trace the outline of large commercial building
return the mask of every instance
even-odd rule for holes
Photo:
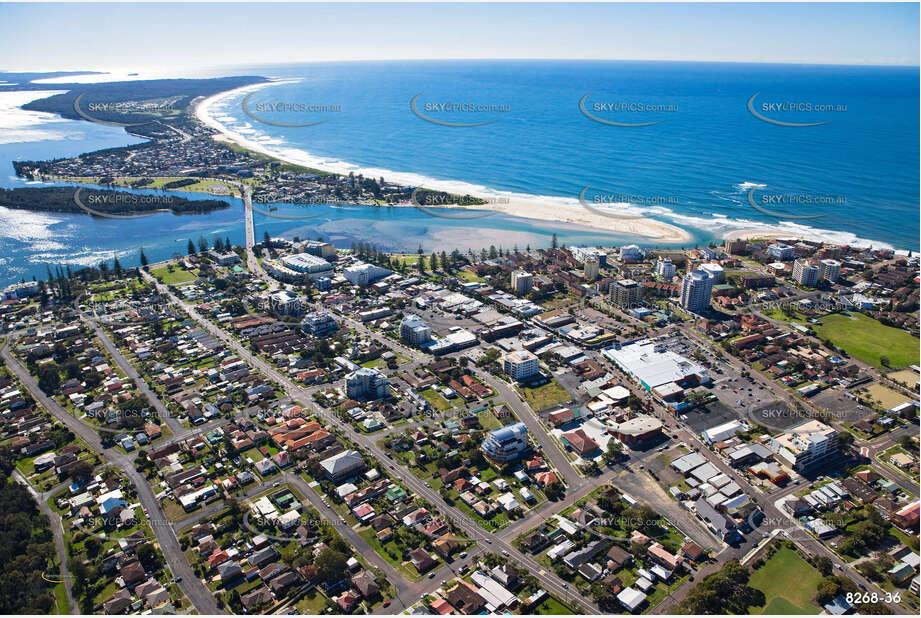
[[[695,270],[685,275],[682,281],[681,290],[681,303],[682,307],[692,312],[698,313],[709,309],[713,284],[713,280],[709,273],[699,270]]]
[[[281,289],[273,291],[268,294],[268,301],[271,309],[275,314],[297,316],[301,314],[302,310],[302,303],[300,298],[294,293],[288,290]]]
[[[324,471],[324,475],[328,480],[337,481],[354,476],[366,469],[366,465],[363,458],[359,452],[354,450],[346,450],[319,462]]]
[[[332,264],[318,256],[307,254],[296,254],[282,257],[280,261],[289,268],[298,272],[311,274],[322,273],[326,273],[332,270]]]
[[[636,281],[629,279],[625,279],[611,283],[609,290],[610,299],[612,303],[622,308],[636,308],[640,303],[642,299],[643,288]]]
[[[326,337],[332,334],[338,330],[338,325],[332,314],[324,309],[305,315],[301,323],[301,328],[304,333],[318,337]]]
[[[781,261],[789,261],[794,259],[795,255],[794,247],[793,247],[784,243],[777,242],[779,243],[774,243],[768,246],[767,253]]]
[[[656,418],[649,415],[641,414],[622,422],[616,424],[609,429],[622,443],[629,445],[637,445],[646,443],[660,438],[664,426],[662,422]]]
[[[838,281],[840,277],[841,265],[839,261],[832,259],[824,259],[819,262],[820,274],[820,278],[833,283]]]
[[[364,398],[369,400],[380,399],[388,397],[390,390],[388,378],[377,369],[369,368],[361,368],[351,373],[346,376],[346,393],[349,398],[356,399]]]
[[[515,380],[525,380],[538,374],[539,370],[539,358],[531,352],[526,350],[518,350],[507,353],[503,359],[503,371]]]
[[[475,334],[465,329],[462,329],[451,333],[437,340],[426,348],[432,355],[441,355],[467,348],[476,345],[477,339]]]
[[[817,420],[810,420],[779,436],[771,438],[767,445],[776,455],[778,459],[800,473],[828,462],[839,454],[838,445],[838,432],[833,428]]]
[[[331,274],[333,270],[333,265],[320,257],[308,254],[296,254],[282,257],[278,260],[267,259],[263,261],[263,267],[271,276],[282,281],[291,282],[302,282],[308,278],[312,279]]]
[[[819,268],[808,261],[804,259],[799,259],[794,263],[793,274],[793,279],[798,283],[807,287],[816,287],[819,277]]]
[[[645,339],[620,347],[619,349],[611,348],[604,350],[603,354],[625,372],[631,375],[646,389],[651,390],[668,383],[677,383],[688,387],[710,382],[710,377],[706,368],[652,341]]]
[[[659,258],[657,262],[655,271],[657,275],[667,280],[669,280],[675,276],[676,272],[676,267],[669,258]]]
[[[620,248],[620,257],[623,262],[628,263],[634,263],[642,261],[644,255],[641,249],[636,245],[628,245]]]
[[[302,242],[300,246],[303,248],[306,253],[324,258],[325,258],[335,255],[335,249],[333,245],[329,243],[313,240],[307,240]]]
[[[402,339],[411,345],[417,346],[431,341],[431,329],[425,323],[419,315],[412,314],[405,315],[400,324],[400,335]]]
[[[481,449],[486,456],[499,463],[516,460],[529,450],[528,433],[526,426],[519,422],[489,432],[481,445]]]
[[[346,279],[354,285],[362,286],[366,286],[391,274],[393,272],[382,267],[371,264],[361,263],[346,268],[343,273]]]
[[[511,273],[511,288],[515,294],[522,296],[528,293],[532,289],[533,283],[533,274],[524,271],[516,270]]]
[[[592,258],[597,259],[601,266],[605,266],[606,262],[607,254],[603,251],[593,247],[569,247],[568,249],[572,256],[578,261],[582,263]]]

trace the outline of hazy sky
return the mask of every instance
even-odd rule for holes
[[[401,4],[294,5],[290,4],[64,4],[0,5],[0,70],[106,69],[139,70],[337,60],[439,58],[580,58],[919,65],[919,4],[711,4],[626,4],[622,5],[524,4]]]

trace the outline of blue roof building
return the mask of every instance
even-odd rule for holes
[[[520,422],[491,431],[483,441],[480,447],[486,456],[495,461],[501,463],[518,459],[530,449],[527,427]]]

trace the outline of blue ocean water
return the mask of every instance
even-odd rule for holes
[[[565,208],[581,208],[578,195],[604,209],[604,201],[629,201],[628,211],[676,225],[691,233],[690,246],[738,229],[779,229],[840,242],[859,242],[917,250],[919,233],[918,68],[852,67],[659,62],[519,61],[419,61],[243,67],[220,74],[258,74],[282,80],[262,88],[230,94],[213,107],[212,115],[230,131],[284,156],[335,169],[348,169],[424,185],[435,183],[484,196],[541,197]],[[45,273],[45,263],[93,264],[117,254],[125,264],[136,264],[140,245],[154,261],[182,252],[188,238],[228,236],[236,243],[243,239],[240,203],[233,201],[230,209],[200,216],[155,215],[130,222],[0,209],[0,284]],[[310,206],[312,218],[294,221],[256,215],[257,235],[321,236],[343,247],[361,239],[391,250],[475,250],[483,246],[548,246],[552,233],[568,244],[664,244],[653,240],[530,219],[525,204],[519,217],[495,215],[479,219],[445,219],[414,209]],[[12,136],[8,128],[0,126],[0,179],[1,186],[21,186],[13,176],[11,160],[67,156],[137,141],[120,129],[35,115],[29,130]],[[806,127],[781,126],[755,118],[746,105],[756,92],[755,111],[780,122],[825,124]],[[292,123],[325,121],[311,126],[283,127],[259,121],[245,113],[240,103],[249,93],[248,108],[265,121]],[[831,106],[831,111],[783,111],[778,104]],[[439,122],[480,126],[447,126],[422,119],[409,106],[415,96],[415,111]],[[464,104],[463,111],[443,112],[442,103]],[[278,213],[304,212],[303,207],[281,205]],[[657,123],[638,127],[614,126],[610,123]],[[326,106],[327,111],[303,112],[307,106]],[[749,191],[761,210],[749,203]]]
[[[258,90],[249,98],[248,107],[280,103],[293,111],[266,111],[256,114],[263,119],[292,123],[326,120],[323,124],[306,127],[279,127],[252,119],[240,106],[245,93],[229,97],[220,105],[220,123],[276,152],[309,153],[316,162],[404,172],[477,190],[554,197],[572,205],[587,185],[591,196],[626,195],[644,213],[689,229],[698,239],[716,236],[728,230],[769,225],[822,234],[831,240],[851,241],[856,238],[917,250],[919,231],[918,68],[656,62],[514,61],[429,62],[344,63],[260,68],[261,74],[287,80]],[[756,92],[755,110],[768,118],[797,123],[827,122],[818,127],[783,127],[755,118],[746,105]],[[444,113],[437,110],[440,102],[493,105],[489,111]],[[444,126],[421,119],[410,109],[410,100],[421,93],[415,108],[433,119],[458,123],[493,122],[473,127]],[[631,123],[660,122],[649,127],[620,127],[594,121],[580,111],[579,102],[586,94],[586,110],[603,120]],[[832,111],[772,110],[770,103],[831,106]],[[654,106],[665,111],[604,111],[603,103]],[[296,111],[295,105],[339,105],[342,111],[310,114]],[[756,202],[769,204],[770,215],[753,208],[746,197],[752,187]],[[761,202],[775,198],[793,199],[792,203]]]

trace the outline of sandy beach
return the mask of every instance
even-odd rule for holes
[[[686,231],[676,226],[645,217],[627,218],[609,217],[586,209],[575,199],[534,196],[520,197],[509,194],[496,193],[485,195],[470,191],[463,192],[489,201],[488,205],[473,207],[449,206],[445,207],[485,209],[509,216],[570,224],[612,233],[638,237],[642,240],[669,243],[691,242],[692,236]],[[383,177],[387,180],[408,186],[423,186],[427,189],[458,193],[458,183],[425,179],[412,173],[395,173],[391,171],[371,168],[362,168],[339,161],[330,161],[316,158],[296,149],[273,148],[271,144],[263,143],[231,131],[214,117],[214,105],[227,98],[247,93],[278,82],[267,82],[224,92],[202,100],[194,106],[195,115],[204,124],[219,132],[215,139],[234,143],[240,146],[286,162],[331,172],[345,174],[352,172],[370,177]]]

